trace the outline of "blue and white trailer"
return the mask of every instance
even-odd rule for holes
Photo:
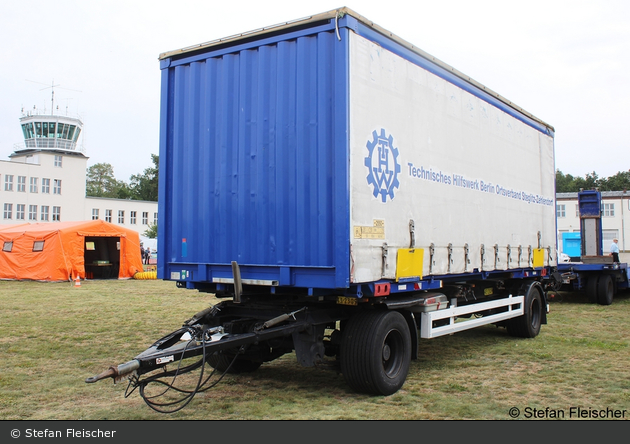
[[[303,366],[337,366],[353,390],[388,395],[402,388],[419,341],[488,324],[504,326],[510,335],[534,338],[546,322],[548,280],[557,265],[556,246],[554,128],[455,69],[349,9],[343,8],[162,54],[158,245],[158,278],[176,282],[179,287],[212,293],[224,301],[198,314],[130,362],[88,380],[133,375],[134,384],[143,385],[139,376],[194,354],[203,356],[217,371],[253,371],[266,362],[292,351]]]
[[[615,261],[610,254],[604,254],[603,250],[602,205],[601,192],[595,188],[591,190],[581,190],[578,194],[578,207],[580,218],[580,253],[578,257],[571,257],[571,261],[559,262],[557,268],[562,278],[561,290],[585,292],[590,300],[601,305],[610,305],[618,291],[630,288],[630,271],[626,263]]]

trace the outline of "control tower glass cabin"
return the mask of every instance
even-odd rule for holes
[[[78,141],[83,125],[80,119],[65,116],[51,115],[28,115],[19,119],[21,124],[24,140],[24,146],[16,150],[16,154],[22,151],[46,149],[58,151],[57,150],[73,152],[83,152],[82,148],[78,148]]]

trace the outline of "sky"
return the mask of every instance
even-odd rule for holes
[[[85,127],[80,141],[88,158],[88,167],[98,163],[111,163],[116,179],[124,181],[152,166],[151,154],[159,154],[160,73],[158,56],[162,53],[317,14],[345,6],[469,76],[554,127],[556,169],[579,178],[594,172],[602,179],[630,169],[630,108],[624,103],[630,99],[630,4],[627,0],[530,0],[526,2],[507,0],[374,1],[370,0],[269,1],[131,0],[0,0],[0,160],[7,160],[23,140],[19,119],[27,110],[49,111],[54,104],[55,113],[81,118]]]

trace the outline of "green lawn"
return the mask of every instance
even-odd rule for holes
[[[0,420],[26,420],[267,419],[271,420],[352,419],[442,420],[448,419],[507,420],[516,407],[522,420],[564,414],[566,419],[585,419],[572,416],[578,406],[590,415],[603,410],[625,411],[625,419],[630,418],[630,293],[620,293],[611,306],[592,305],[581,295],[560,295],[552,300],[548,321],[536,339],[516,339],[507,335],[505,330],[490,326],[421,342],[418,360],[412,362],[407,382],[399,392],[386,398],[352,393],[341,376],[334,371],[300,367],[293,354],[265,364],[255,373],[226,376],[214,389],[198,394],[186,408],[174,414],[157,413],[147,406],[136,391],[125,398],[126,383],[113,384],[111,378],[89,385],[84,380],[114,365],[128,361],[165,334],[176,329],[193,314],[217,302],[211,295],[177,288],[174,283],[155,280],[83,281],[79,288],[67,283],[0,281]]]

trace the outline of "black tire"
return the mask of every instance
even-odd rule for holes
[[[348,385],[356,392],[386,396],[397,392],[403,385],[407,377],[411,356],[411,337],[406,319],[397,311],[371,311],[359,313],[350,318],[342,332],[342,339],[340,351],[340,361],[342,373]]]
[[[598,292],[599,284],[598,286],[599,279],[599,275],[593,274],[588,276],[586,286],[586,290],[587,296],[590,302],[594,303],[598,303]]]
[[[234,361],[234,354],[226,354],[218,352],[212,355],[207,360],[209,364],[219,372],[226,372],[229,374],[247,373],[256,371],[262,364],[262,362],[238,357]]]
[[[611,305],[613,301],[614,293],[614,284],[612,279],[610,275],[603,275],[598,278],[597,299],[597,303],[601,305]]]
[[[543,291],[541,286],[538,282],[534,282],[527,287],[524,300],[524,307],[525,313],[521,316],[510,320],[507,324],[507,330],[509,334],[516,337],[529,338],[534,338],[539,334],[541,327],[544,314],[543,297]]]

